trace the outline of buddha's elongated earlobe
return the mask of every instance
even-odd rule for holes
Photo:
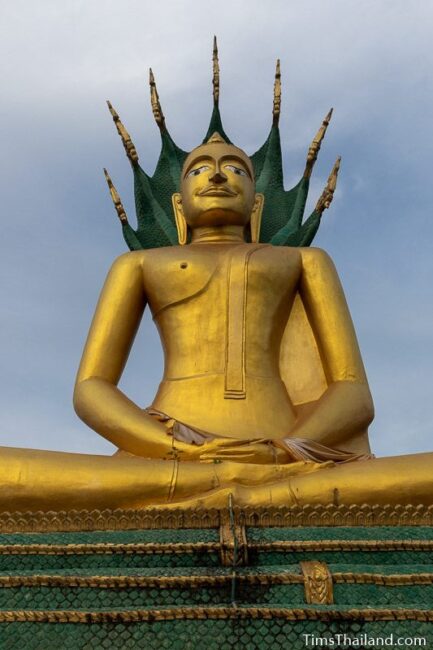
[[[252,243],[259,243],[260,228],[264,203],[264,195],[256,192],[254,206],[251,215],[250,223],[251,235],[251,239]]]
[[[178,236],[178,240],[180,245],[185,245],[187,242],[187,223],[183,214],[181,194],[176,192],[172,197],[172,201],[173,207],[177,230]]]

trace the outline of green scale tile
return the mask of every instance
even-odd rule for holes
[[[83,576],[89,576],[108,575],[117,576],[121,575],[146,576],[229,576],[233,573],[233,568],[220,566],[214,567],[204,566],[182,567],[157,567],[156,569],[151,567],[137,567],[129,568],[115,567],[108,572],[101,571],[97,572],[89,568],[67,568],[59,572],[54,569],[50,569],[44,572],[44,575]],[[247,566],[237,567],[235,572],[239,575],[258,575],[271,573],[277,575],[283,573],[300,574],[300,564],[290,565],[251,567]],[[27,571],[6,571],[0,572],[0,576],[6,576],[39,575],[42,573],[37,569]]]
[[[382,527],[378,526],[370,527],[352,526],[354,527],[293,527],[269,527],[263,528],[247,527],[247,538],[249,542],[295,541],[352,540],[433,540],[433,527],[423,526],[394,526]]]
[[[341,605],[349,603],[361,603],[368,604],[368,607],[388,608],[407,607],[412,607],[419,608],[429,603],[431,608],[433,603],[433,585],[400,585],[396,586],[367,584],[333,584],[334,600],[337,605]]]
[[[305,551],[249,550],[249,563],[253,566],[291,564],[303,561],[309,561],[313,560],[322,561],[330,564],[335,563],[336,559],[343,563],[354,566],[376,563],[383,565],[396,565],[398,564],[410,566],[414,564],[433,564],[433,551],[408,550],[398,551],[379,551],[375,550],[365,551],[349,551],[345,550],[325,551]]]
[[[234,593],[237,606],[260,606],[290,608],[306,608],[303,584],[248,584],[242,581],[243,576],[287,573],[300,575],[300,560],[322,560],[327,562],[332,573],[412,574],[433,572],[433,552],[416,550],[394,551],[260,551],[249,549],[250,566],[237,568],[233,593],[232,582],[222,586],[187,586],[164,588],[36,587],[0,588],[0,609],[130,610],[186,606],[228,606]],[[287,649],[305,648],[305,633],[321,637],[331,634],[346,633],[354,636],[365,633],[382,637],[392,633],[402,636],[424,635],[433,640],[433,624],[416,621],[330,621],[287,621],[275,618],[271,620],[175,620],[119,624],[0,623],[0,649],[52,650],[74,650],[98,648],[202,649],[204,639],[206,650],[228,650],[232,648]],[[0,571],[5,575],[34,574],[136,576],[231,576],[232,568],[220,566],[219,552],[196,551],[190,552],[145,555],[136,553],[72,555],[0,555]],[[219,533],[217,529],[170,530],[1,535],[0,544],[186,543],[219,542]],[[368,527],[322,528],[248,528],[247,535],[249,542],[344,540],[433,540],[433,529],[426,527]],[[433,590],[431,585],[383,585],[334,583],[335,605],[315,608],[327,611],[369,607],[427,609],[433,607]]]
[[[53,649],[72,650],[113,649],[156,650],[162,648],[169,650],[211,650],[306,650],[305,635],[324,638],[344,634],[354,638],[366,635],[373,637],[386,637],[390,635],[405,637],[423,636],[430,640],[432,629],[431,624],[414,621],[380,621],[376,622],[340,621],[323,622],[319,621],[286,621],[282,619],[209,620],[178,620],[128,624],[115,623],[109,624],[64,624],[16,623],[0,624],[1,649],[22,650],[23,646],[28,650],[49,650]]]
[[[81,532],[36,533],[0,534],[0,546],[14,544],[20,545],[25,544],[81,544],[114,543],[120,544],[129,543],[186,543],[219,542],[219,531],[215,529],[156,529],[153,530],[103,531]]]
[[[5,610],[11,609],[44,610],[50,609],[67,610],[79,608],[92,610],[104,608],[109,609],[141,609],[145,607],[199,606],[230,605],[231,601],[231,586],[229,582],[227,585],[215,587],[192,587],[188,588],[176,587],[165,588],[153,587],[124,588],[72,587],[25,587],[0,589],[0,609]]]
[[[218,552],[200,551],[191,553],[144,554],[130,553],[103,554],[61,555],[0,555],[0,571],[4,572],[33,570],[41,572],[52,569],[57,571],[79,569],[93,569],[96,573],[107,572],[114,568],[138,568],[151,567],[158,568],[206,566],[211,567],[217,567],[221,564]]]

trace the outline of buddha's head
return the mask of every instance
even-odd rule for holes
[[[181,175],[180,193],[173,194],[173,203],[180,244],[187,242],[187,226],[192,230],[199,227],[239,226],[244,228],[250,224],[252,241],[258,241],[260,222],[264,198],[262,194],[255,193],[254,170],[250,159],[241,149],[224,141],[216,132],[206,143],[194,149],[186,158]]]

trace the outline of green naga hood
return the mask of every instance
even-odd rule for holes
[[[280,64],[277,60],[274,89],[273,110],[273,123],[268,137],[264,144],[250,157],[255,171],[256,191],[264,194],[265,198],[260,234],[260,242],[283,246],[309,246],[318,230],[323,210],[329,207],[335,190],[340,161],[339,157],[331,172],[326,186],[311,215],[303,221],[311,173],[332,114],[332,108],[325,118],[308,151],[306,166],[301,180],[290,190],[284,190],[281,143],[278,123],[281,103]],[[106,170],[105,174],[116,210],[121,221],[125,241],[131,250],[147,249],[178,244],[177,232],[171,202],[172,195],[179,190],[181,170],[188,153],[177,146],[167,130],[153,74],[150,69],[150,85],[152,110],[161,133],[162,147],[154,175],[150,176],[139,166],[139,158],[130,136],[110,102],[107,103],[133,169],[135,202],[137,218],[137,230],[133,229],[129,223],[118,194]],[[218,132],[225,141],[231,142],[223,128],[219,107],[219,69],[217,45],[214,38],[213,61],[213,93],[214,105],[209,127],[203,142],[207,141],[213,133]]]

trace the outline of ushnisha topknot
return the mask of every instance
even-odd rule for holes
[[[326,115],[308,150],[304,172],[299,182],[290,190],[284,190],[282,155],[279,128],[279,121],[281,109],[281,74],[280,63],[278,59],[275,74],[271,130],[264,144],[248,158],[256,185],[256,191],[263,194],[265,198],[260,235],[260,242],[283,246],[309,246],[313,240],[320,224],[323,211],[330,206],[336,186],[341,157],[337,159],[322,193],[311,215],[303,221],[311,174],[332,116],[332,108]],[[137,228],[133,229],[129,223],[118,193],[107,171],[105,174],[118,216],[121,222],[125,240],[131,250],[147,249],[165,246],[176,245],[178,241],[171,201],[172,195],[179,190],[182,168],[190,152],[185,151],[176,145],[167,128],[153,72],[150,70],[149,79],[152,111],[160,132],[162,144],[159,159],[153,176],[149,176],[140,166],[137,151],[129,134],[111,103],[107,101],[109,109],[133,170]],[[213,50],[213,108],[209,125],[202,143],[223,142],[233,145],[223,127],[219,106],[220,88],[220,72],[216,37],[214,37]]]

